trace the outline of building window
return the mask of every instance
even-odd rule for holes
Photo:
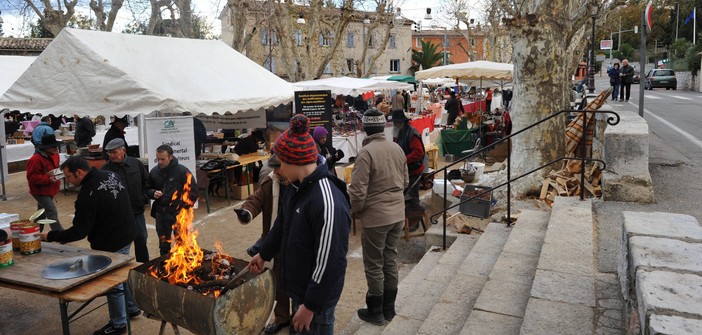
[[[374,44],[375,44],[374,34],[370,33],[372,34],[368,34],[368,47],[369,49],[373,49],[375,48]]]
[[[302,46],[303,44],[303,37],[302,33],[300,29],[296,29],[294,33],[295,45],[298,46]]]
[[[323,73],[326,74],[332,74],[332,67],[331,63],[327,63],[326,65]]]
[[[334,37],[334,33],[332,32],[328,32],[328,31],[320,34],[319,40],[320,46],[331,46],[333,43]]]
[[[264,62],[264,63],[263,67],[273,73],[276,73],[276,60],[274,56],[271,56],[269,55]]]
[[[396,49],[396,34],[390,34],[389,39],[389,48],[392,49]]]
[[[346,62],[349,73],[354,74],[356,73],[355,64],[355,63],[354,59],[346,59]]]
[[[278,43],[278,38],[277,33],[275,30],[271,30],[264,28],[263,27],[260,31],[261,37],[261,41],[262,45],[268,45],[269,39],[270,37],[270,41],[272,45],[277,45]]]
[[[268,43],[268,30],[263,28],[261,30],[260,28],[261,41],[262,45],[267,45]]]
[[[399,73],[400,71],[400,60],[398,59],[391,59],[390,62],[390,73]]]
[[[352,32],[347,32],[347,48],[354,48],[354,33]]]
[[[475,46],[475,39],[473,38],[471,38],[471,46]]]

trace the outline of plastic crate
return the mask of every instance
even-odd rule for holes
[[[471,197],[490,189],[490,187],[477,186],[473,185],[465,185],[463,193],[460,198],[461,202],[459,209],[462,214],[483,218],[487,218],[489,216],[492,199],[492,192],[485,193],[481,196],[465,202],[462,202]]]

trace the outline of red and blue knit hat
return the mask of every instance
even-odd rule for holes
[[[316,144],[309,132],[309,121],[307,117],[301,114],[297,114],[292,117],[290,121],[290,128],[286,130],[278,138],[275,143],[274,151],[279,160],[288,164],[299,165],[306,165],[316,163],[318,153]]]

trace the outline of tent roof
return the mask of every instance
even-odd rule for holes
[[[3,76],[0,76],[0,94],[4,92],[11,87],[14,82],[21,76],[37,57],[35,56],[0,56],[0,72]]]
[[[294,85],[301,90],[331,90],[333,94],[356,95],[371,91],[394,89],[399,90],[409,90],[415,87],[410,84],[392,81],[346,77],[333,77],[309,81],[295,82]]]
[[[0,105],[25,111],[60,114],[105,115],[148,114],[155,110],[177,112],[188,111],[207,114],[255,110],[275,106],[292,101],[293,91],[291,84],[281,79],[220,41],[186,39],[101,32],[65,28],[20,78],[7,91],[0,99]]]
[[[432,78],[439,78],[443,77],[463,79],[470,79],[477,80],[481,79],[490,80],[512,80],[513,64],[498,63],[486,61],[475,61],[466,63],[452,64],[443,66],[433,67],[429,69],[416,72],[415,76],[417,80],[422,80]]]

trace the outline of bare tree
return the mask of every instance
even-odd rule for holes
[[[500,0],[498,4],[501,11],[506,15],[504,22],[509,32],[514,50],[513,59],[514,67],[512,111],[514,130],[522,129],[551,114],[567,107],[570,100],[571,84],[571,75],[576,68],[591,28],[587,23],[590,19],[590,5],[598,5],[598,18],[603,22],[607,12],[614,6],[618,6],[622,1],[596,0],[553,0],[549,1],[531,0]],[[564,151],[564,119],[556,118],[551,122],[546,123],[516,138],[513,145],[512,164],[517,173],[528,171],[562,155]],[[540,182],[540,176],[535,176],[518,186],[522,194],[536,190]]]
[[[112,31],[115,21],[117,17],[117,14],[122,7],[125,0],[112,0],[109,5],[109,12],[105,14],[105,3],[101,0],[91,0],[89,4],[90,8],[96,16],[96,23],[98,30],[105,31]]]
[[[151,35],[162,35],[178,37],[192,38],[196,36],[194,27],[195,23],[192,12],[192,0],[149,0],[151,4],[151,14],[146,34]],[[166,18],[162,17],[165,13],[168,17]]]
[[[75,13],[75,7],[79,0],[56,0],[55,5],[49,0],[24,0],[28,7],[38,16],[42,26],[48,31],[55,36],[66,26]]]

